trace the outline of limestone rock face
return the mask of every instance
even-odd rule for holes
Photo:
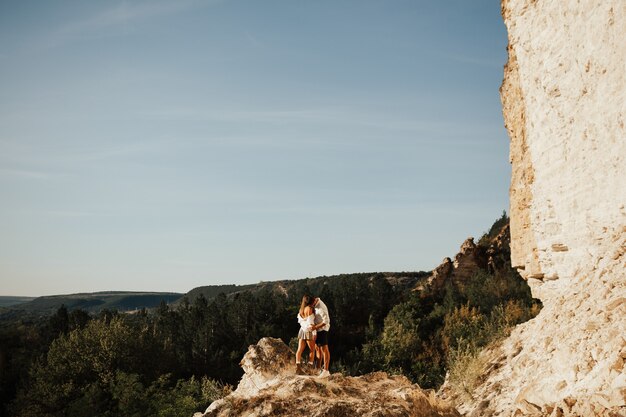
[[[510,259],[510,250],[509,246],[510,238],[510,229],[508,223],[499,230],[497,235],[491,238],[488,237],[486,242],[476,245],[472,237],[467,238],[461,246],[459,252],[455,255],[454,260],[448,257],[444,258],[441,264],[433,270],[424,282],[420,284],[414,289],[420,291],[429,288],[436,291],[444,288],[447,283],[451,283],[458,286],[461,286],[480,270],[487,270],[491,273],[496,275],[501,271],[509,270],[508,261],[506,266],[504,259]]]
[[[479,267],[476,257],[477,247],[473,238],[467,238],[461,246],[460,251],[456,256],[453,262],[455,273],[460,276],[465,276],[473,274]]]
[[[465,240],[461,246],[459,253],[455,256],[454,261],[447,257],[443,260],[441,264],[432,271],[431,275],[427,278],[426,283],[429,287],[437,290],[443,288],[447,282],[453,282],[458,284],[468,279],[480,269],[484,255],[474,242],[474,238],[470,237]],[[418,289],[424,289],[421,285]]]
[[[622,0],[561,0],[557,1],[503,0],[502,10],[509,37],[509,58],[501,91],[505,124],[511,138],[510,158],[512,163],[511,204],[511,261],[529,282],[534,296],[542,300],[544,307],[536,318],[517,327],[503,345],[482,353],[489,365],[473,400],[460,405],[458,410],[468,415],[626,416],[626,222],[626,43],[626,3]]]
[[[626,216],[626,49],[623,42],[626,37],[626,3],[621,0],[567,0],[556,2],[525,0],[504,0],[503,14],[509,35],[509,59],[501,92],[505,122],[511,138],[510,158],[512,163],[511,204],[512,263],[532,285],[544,292],[554,288],[556,295],[583,270],[603,256],[615,235],[622,235]],[[542,285],[542,282],[559,280],[559,284]]]
[[[455,417],[460,415],[453,409],[445,405],[435,398],[434,393],[424,391],[403,377],[395,376],[391,377],[381,372],[369,374],[361,377],[345,377],[340,374],[334,374],[324,379],[311,376],[295,376],[294,354],[280,339],[262,338],[257,345],[250,346],[241,363],[245,373],[236,390],[226,397],[211,404],[204,414],[196,413],[196,417],[256,416],[348,417],[355,416],[378,417],[416,417],[420,416],[437,417]]]

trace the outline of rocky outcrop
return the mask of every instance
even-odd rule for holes
[[[474,237],[469,237],[463,242],[458,253],[454,256],[454,260],[448,257],[444,258],[441,264],[434,269],[426,279],[414,289],[420,291],[427,290],[439,291],[449,284],[461,286],[480,270],[485,270],[496,275],[502,271],[511,269],[505,264],[510,258],[510,230],[509,225],[505,224],[494,237],[484,236],[479,245],[474,243]]]
[[[510,158],[512,163],[511,202],[511,261],[528,281],[535,297],[539,297],[545,306],[536,318],[517,327],[499,347],[483,352],[483,358],[488,365],[473,400],[461,403],[458,409],[466,415],[495,416],[542,415],[561,416],[626,416],[626,209],[626,47],[626,2],[619,0],[558,1],[504,0],[502,10],[509,37],[509,58],[501,91],[505,123],[511,138]]]
[[[441,290],[448,283],[452,283],[456,285],[460,285],[474,274],[480,269],[479,265],[482,251],[480,251],[474,242],[473,236],[465,240],[461,246],[459,253],[455,256],[454,261],[448,257],[444,258],[441,264],[433,270],[425,282],[426,285],[422,285],[417,289],[422,290],[428,287],[434,291]]]
[[[204,414],[196,413],[195,417],[216,417],[237,416],[258,417],[262,416],[307,417],[343,417],[353,416],[376,417],[454,417],[459,415],[455,410],[437,400],[432,392],[424,391],[403,377],[397,376],[389,376],[381,371],[360,377],[346,377],[340,374],[333,374],[328,378],[295,375],[294,355],[280,339],[264,338],[255,345],[250,346],[241,363],[245,373],[236,390],[226,397],[212,403]]]

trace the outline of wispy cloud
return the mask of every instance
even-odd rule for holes
[[[214,265],[210,262],[202,261],[194,261],[179,259],[169,259],[164,261],[165,264],[172,265],[177,267],[190,268],[198,268],[196,267],[205,268]]]
[[[192,8],[219,3],[224,0],[214,0],[202,2],[198,0],[178,0],[176,1],[160,1],[128,2],[124,1],[114,6],[82,19],[70,22],[58,28],[48,39],[48,46],[57,46],[77,38],[117,36],[127,34],[131,25],[150,19],[181,12]]]
[[[442,119],[421,119],[414,116],[400,115],[389,112],[382,112],[369,109],[359,109],[352,106],[336,106],[331,105],[324,107],[301,109],[247,110],[237,110],[202,108],[197,107],[191,108],[168,108],[142,114],[143,117],[154,118],[161,120],[194,121],[213,121],[242,124],[250,123],[255,124],[273,124],[280,125],[295,124],[323,126],[348,126],[359,128],[407,132],[416,134],[462,136],[467,138],[468,134],[484,135],[500,133],[500,125],[496,126],[478,122],[464,122]]]
[[[0,142],[0,163],[9,167],[0,169],[0,176],[8,176],[37,179],[49,179],[69,176],[69,174],[55,171],[70,170],[78,163],[98,161],[114,158],[131,157],[137,155],[148,155],[165,151],[172,145],[168,142],[153,140],[155,141],[141,141],[113,144],[100,143],[86,144],[54,144],[24,145]],[[27,168],[12,168],[17,167],[29,167]]]
[[[332,115],[342,111],[342,107],[325,107],[305,109],[286,109],[264,110],[230,110],[194,107],[171,107],[143,113],[145,117],[161,119],[201,121],[251,122],[269,122],[273,123],[278,122],[302,122],[326,120],[332,118]]]
[[[93,218],[114,217],[118,217],[122,214],[113,211],[101,210],[92,210],[88,209],[86,210],[64,209],[35,209],[23,208],[18,210],[14,209],[10,209],[3,211],[3,214],[7,214],[11,216],[26,216],[36,218],[46,217],[53,218]]]
[[[62,150],[53,156],[56,161],[73,162],[84,162],[102,160],[137,155],[145,155],[153,152],[162,151],[164,147],[163,143],[155,141],[142,141],[140,142],[134,142],[109,145],[100,145],[88,147],[79,147]]]
[[[20,169],[0,168],[0,177],[16,177],[25,179],[40,180],[47,180],[64,176],[64,174],[53,173],[41,171]]]
[[[245,31],[245,36],[249,43],[256,48],[264,48],[266,45],[256,36],[252,34],[249,31]]]
[[[49,210],[51,211],[46,211],[42,213],[48,216],[54,217],[75,218],[95,217],[99,217],[112,216],[112,214],[108,213],[101,212],[85,211],[59,210]]]
[[[381,204],[373,203],[364,203],[352,205],[348,204],[316,204],[284,206],[274,206],[247,208],[245,207],[240,209],[241,213],[260,215],[303,215],[315,217],[320,216],[343,216],[352,218],[357,217],[371,217],[379,216],[383,217],[396,216],[413,216],[426,214],[445,213],[452,215],[461,215],[467,211],[469,206],[478,210],[484,209],[484,204],[470,202],[461,207],[457,205],[442,201],[426,201],[419,203],[408,203],[404,204],[390,203]]]

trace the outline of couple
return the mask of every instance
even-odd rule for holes
[[[296,373],[300,375],[305,374],[301,366],[301,359],[304,349],[308,345],[310,350],[309,363],[313,364],[315,359],[316,347],[321,351],[320,360],[323,358],[323,369],[319,375],[324,378],[330,376],[329,369],[330,354],[328,346],[328,331],[330,328],[330,319],[327,307],[322,300],[305,295],[302,300],[298,316],[298,321],[301,327],[298,334],[298,348],[296,354]]]

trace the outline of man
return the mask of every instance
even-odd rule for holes
[[[327,306],[325,304],[319,297],[315,297],[313,304],[315,310],[315,315],[320,317],[322,321],[316,319],[312,329],[317,331],[316,344],[321,347],[323,357],[324,367],[319,376],[323,378],[330,376],[329,370],[330,354],[328,346],[328,332],[330,328],[330,318]]]

